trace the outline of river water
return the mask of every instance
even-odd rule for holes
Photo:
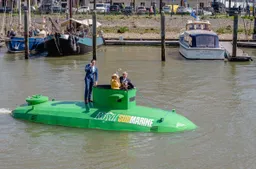
[[[168,110],[175,108],[178,113],[185,116],[196,124],[199,128],[195,130],[182,133],[158,133],[114,132],[82,129],[36,124],[13,119],[8,112],[24,102],[26,97],[33,94],[41,94],[60,100],[82,100],[84,84],[84,67],[91,59],[91,54],[83,56],[74,56],[59,58],[33,58],[29,60],[24,60],[21,55],[6,54],[3,48],[0,55],[0,169],[32,169],[36,168],[41,169],[50,168],[58,169],[69,168],[76,169],[127,168],[138,169],[145,168],[188,169],[199,169],[256,168],[256,148],[255,144],[256,132],[256,62],[244,63],[232,63],[221,61],[191,61],[183,59],[179,54],[177,48],[167,48],[166,63],[160,62],[160,48],[154,47],[102,47],[98,52],[99,84],[109,83],[111,75],[119,68],[128,71],[129,76],[138,88],[137,103],[151,107],[157,107]],[[251,55],[256,56],[256,50],[244,49]]]

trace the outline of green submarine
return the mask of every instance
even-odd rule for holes
[[[51,102],[47,96],[35,95],[27,98],[25,104],[21,105],[12,111],[11,114],[14,118],[40,123],[52,125],[57,125],[71,127],[85,128],[106,130],[125,131],[150,132],[179,132],[197,129],[195,124],[183,116],[177,114],[175,110],[169,111],[141,106],[136,106],[136,88],[128,90],[115,90],[111,89],[110,85],[98,85],[97,87],[93,87],[93,102],[86,104],[81,101],[55,101],[53,98]]]

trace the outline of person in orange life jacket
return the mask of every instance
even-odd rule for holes
[[[96,60],[92,59],[90,64],[87,64],[85,67],[85,71],[86,73],[84,81],[85,79],[85,89],[84,98],[86,105],[89,101],[92,102],[91,97],[92,91],[92,87],[97,85],[98,79],[98,68],[94,65],[96,64]]]
[[[118,75],[117,74],[113,74],[111,78],[111,89],[120,89],[121,84],[120,84]]]
[[[123,72],[123,76],[120,77],[121,89],[127,89],[125,90],[134,88],[134,85],[132,84],[130,79],[128,79],[128,73],[127,72]]]

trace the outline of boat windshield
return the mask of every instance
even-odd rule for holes
[[[196,47],[203,48],[213,48],[218,47],[218,42],[217,44],[218,40],[217,37],[212,35],[198,35],[200,36],[196,36]]]

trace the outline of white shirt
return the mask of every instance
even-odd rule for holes
[[[95,71],[95,66],[93,66],[92,68],[93,74]]]
[[[126,78],[124,78],[123,81],[124,83],[126,80]]]

